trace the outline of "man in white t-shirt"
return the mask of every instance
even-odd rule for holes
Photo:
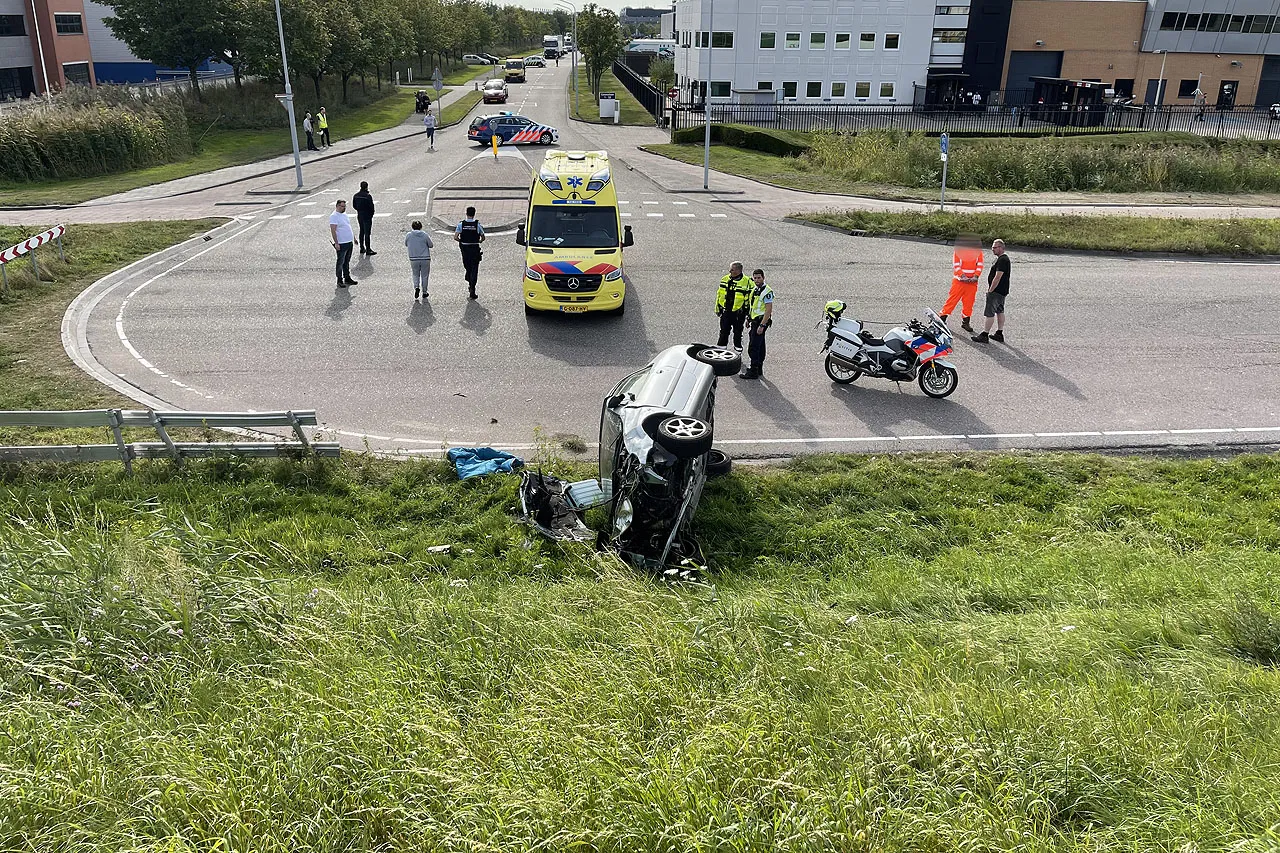
[[[346,211],[346,200],[338,199],[335,204],[335,209],[329,219],[332,244],[336,252],[336,264],[335,268],[338,288],[342,288],[359,283],[351,277],[349,268],[354,244],[354,233]]]

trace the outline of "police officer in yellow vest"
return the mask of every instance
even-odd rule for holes
[[[750,322],[748,352],[750,363],[749,368],[740,375],[744,379],[759,379],[763,374],[763,364],[766,352],[765,340],[767,329],[771,326],[773,309],[774,294],[771,287],[766,283],[763,269],[755,269],[752,276],[754,286],[750,295],[748,310]]]
[[[752,283],[743,277],[743,266],[739,261],[731,264],[729,273],[720,280],[716,303],[716,313],[720,320],[719,346],[727,346],[730,332],[732,329],[735,347],[738,352],[742,351],[742,334]]]
[[[327,147],[331,145],[327,115],[325,107],[321,107],[316,117],[318,125],[320,140],[320,145]]]

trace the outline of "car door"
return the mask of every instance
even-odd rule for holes
[[[512,117],[507,120],[511,123],[508,128],[508,135],[504,138],[510,142],[527,142],[527,132],[531,126],[531,121],[523,117]]]

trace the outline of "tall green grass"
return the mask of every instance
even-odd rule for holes
[[[512,521],[513,479],[460,482],[440,463],[247,463],[222,460],[183,472],[147,464],[134,479],[89,468],[5,470],[0,493],[0,813],[0,849],[316,851],[519,850],[1273,850],[1280,841],[1280,673],[1274,665],[1280,639],[1280,460],[1256,455],[1227,461],[1122,460],[1072,456],[821,457],[713,481],[696,524],[714,566],[703,586],[666,586],[585,547],[552,547]]]
[[[957,189],[1031,191],[1101,191],[1274,192],[1280,189],[1280,153],[1273,147],[1245,141],[1201,142],[1125,141],[1121,144],[1087,138],[997,139],[954,139],[948,166],[948,186]],[[811,149],[798,159],[803,168],[850,181],[916,187],[937,187],[942,176],[935,137],[891,131],[871,131],[858,134],[813,133]]]

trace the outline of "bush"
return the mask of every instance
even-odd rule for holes
[[[719,143],[781,156],[800,156],[809,149],[809,145],[800,134],[791,134],[746,126],[727,124],[712,124],[712,140]],[[704,141],[705,128],[698,126],[675,131],[674,141],[678,143],[696,143]]]

